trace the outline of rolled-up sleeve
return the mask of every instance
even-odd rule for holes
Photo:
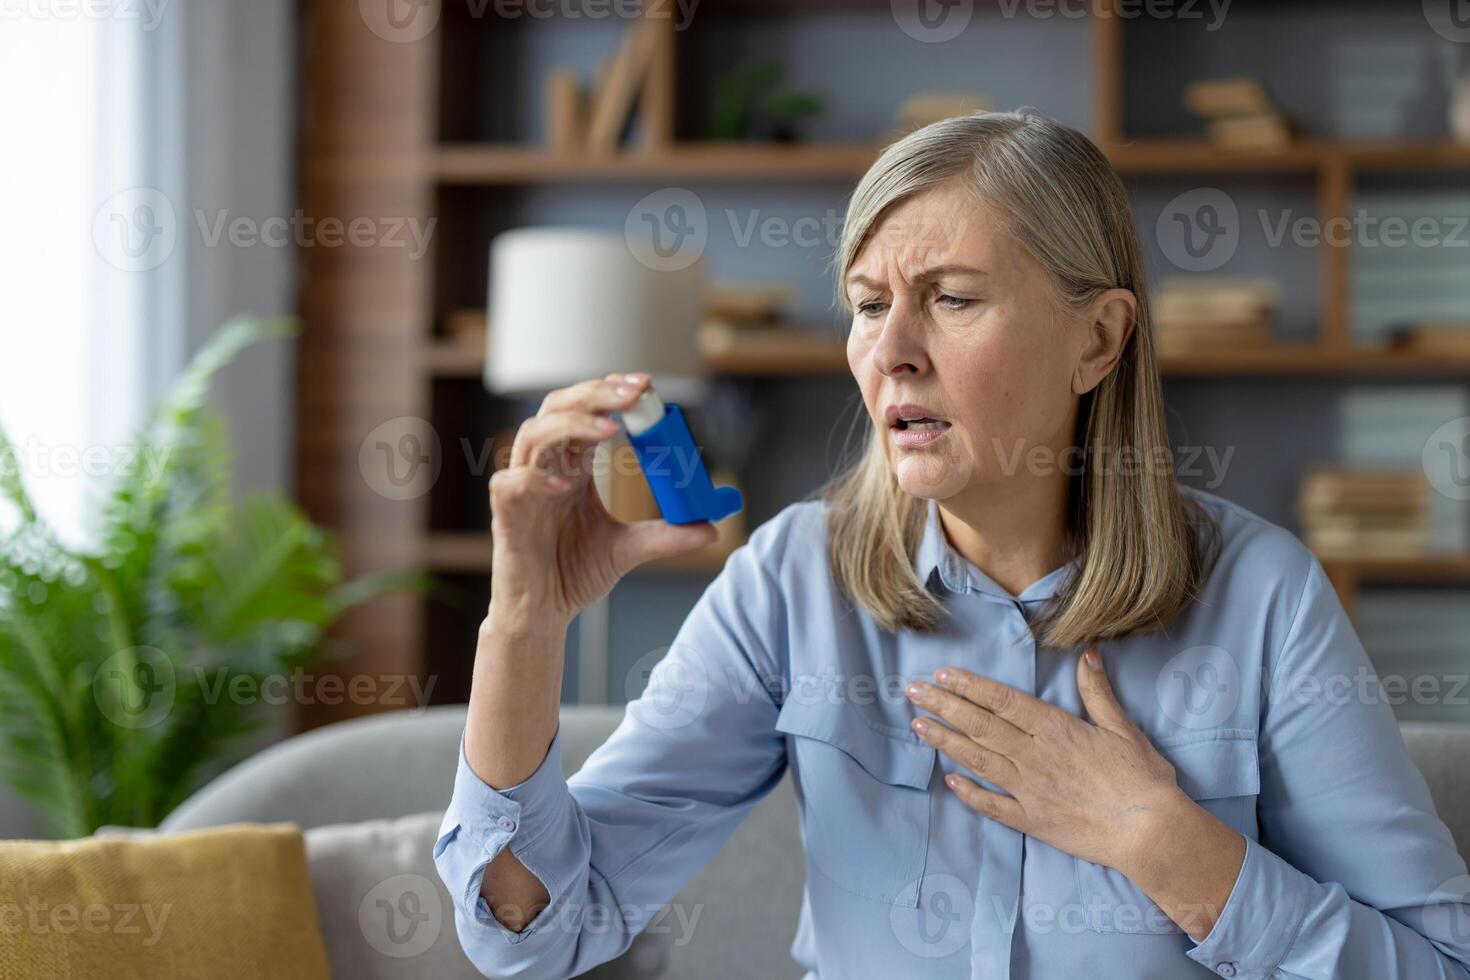
[[[617,957],[724,843],[755,804],[777,783],[785,771],[785,743],[774,727],[784,652],[784,609],[780,593],[765,563],[777,529],[772,521],[735,552],[690,613],[668,650],[652,668],[643,694],[629,705],[619,726],[570,780],[563,777],[559,731],[539,769],[521,784],[497,792],[473,774],[461,751],[456,787],[435,847],[435,863],[453,898],[460,942],[474,965],[487,976],[563,978]],[[551,900],[519,934],[496,921],[480,892],[486,865],[506,847],[544,885]]]
[[[497,792],[477,776],[467,762],[461,738],[459,761],[451,803],[445,814],[435,848],[436,867],[453,894],[456,908],[473,916],[475,923],[514,945],[531,939],[551,918],[539,915],[519,934],[507,929],[494,918],[480,891],[486,865],[508,846],[517,859],[543,883],[555,907],[562,883],[568,876],[562,857],[577,854],[574,836],[580,831],[575,805],[567,790],[560,758],[560,733],[559,729],[544,760],[529,778],[517,785]]]
[[[1237,881],[1211,932],[1187,954],[1221,976],[1383,980],[1470,979],[1470,877],[1447,828],[1436,815],[1426,784],[1408,754],[1391,707],[1353,629],[1319,563],[1312,558],[1293,620],[1270,671],[1261,722],[1261,792],[1257,808],[1262,841],[1250,841]]]

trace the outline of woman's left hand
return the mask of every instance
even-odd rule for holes
[[[912,724],[919,736],[972,772],[1005,791],[997,794],[958,774],[947,775],[946,784],[972,809],[1072,855],[1128,873],[1152,851],[1172,816],[1192,803],[1177,785],[1174,768],[1131,721],[1115,697],[1095,646],[1079,658],[1077,677],[1080,695],[1092,722],[1007,685],[952,666],[936,672],[938,686],[916,681],[906,689],[912,701],[948,724],[920,716]]]

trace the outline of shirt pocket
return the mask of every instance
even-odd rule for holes
[[[1174,766],[1179,787],[1193,800],[1233,829],[1250,836],[1250,816],[1260,789],[1257,749],[1254,733],[1243,730],[1193,733],[1172,744],[1157,744],[1158,749]],[[1078,884],[1085,920],[1092,931],[1119,933],[1183,934],[1183,930],[1122,873],[1114,869],[1075,858]]]
[[[923,872],[929,842],[931,794],[929,788],[937,751],[907,731],[868,716],[861,705],[799,703],[788,699],[775,721],[777,730],[789,736],[790,759],[801,797],[803,837],[810,867],[845,890],[876,900],[910,908],[916,906],[917,890],[911,887]]]

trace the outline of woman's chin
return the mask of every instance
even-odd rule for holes
[[[903,491],[915,497],[943,500],[960,492],[969,482],[971,468],[967,457],[959,459],[939,454],[907,453],[901,452],[892,462],[897,481]]]

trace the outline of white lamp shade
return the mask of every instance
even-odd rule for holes
[[[696,396],[702,389],[703,362],[696,339],[706,308],[704,279],[699,262],[675,271],[658,271],[640,263],[620,234],[569,228],[520,228],[502,233],[492,241],[489,282],[489,338],[484,377],[488,390],[501,395],[531,394],[620,371],[647,371],[660,392],[673,398]]]

